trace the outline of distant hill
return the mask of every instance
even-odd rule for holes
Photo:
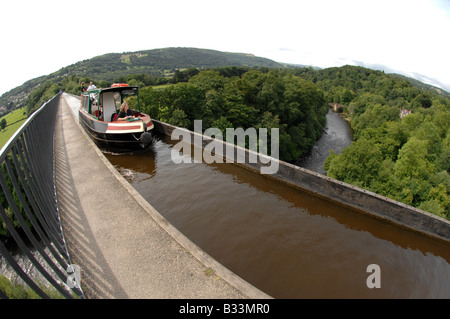
[[[283,68],[287,66],[266,58],[258,57],[251,54],[222,52],[208,49],[186,48],[163,48],[158,49],[121,53],[111,53],[78,62],[63,68],[56,72],[27,81],[22,85],[4,94],[0,98],[0,107],[5,107],[9,109],[15,108],[19,106],[23,106],[24,100],[29,93],[40,84],[50,81],[56,81],[70,75],[85,76],[89,77],[97,81],[101,80],[112,81],[116,78],[130,74],[136,74],[145,73],[155,77],[162,76],[172,73],[177,69],[192,68],[199,68],[199,69],[220,67],[225,66],[243,66],[254,67]]]
[[[411,82],[413,86],[417,87],[417,88],[429,91],[437,92],[439,94],[449,99],[450,99],[450,93],[442,89],[432,85],[424,83],[416,79],[399,74],[393,73],[391,74],[394,76],[396,76],[407,80]]]
[[[173,72],[177,69],[190,68],[210,68],[226,66],[244,66],[257,67],[282,68],[283,65],[268,59],[254,56],[250,54],[236,53],[231,53],[205,49],[189,48],[166,48],[150,50],[124,53],[113,53],[95,57],[91,59],[82,61],[64,68],[57,72],[60,75],[69,74],[84,75],[101,80],[107,80],[111,81],[116,77],[126,74],[146,73],[155,76],[163,76],[167,73]]]

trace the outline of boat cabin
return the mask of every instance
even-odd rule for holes
[[[140,106],[138,94],[138,87],[129,86],[125,84],[112,84],[114,85],[108,88],[94,89],[82,93],[81,110],[90,115],[99,121],[112,122],[115,120],[120,109],[121,104],[130,97],[137,96],[138,112],[140,112]]]

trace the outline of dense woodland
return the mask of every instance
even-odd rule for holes
[[[204,69],[194,68],[177,70],[170,76],[155,76],[145,73],[122,75],[114,78],[110,81],[87,76],[70,75],[56,81],[48,81],[31,92],[26,101],[29,113],[60,90],[79,95],[80,83],[94,80],[98,87],[105,87],[114,82],[124,82],[140,86],[141,107],[154,118],[176,125],[193,129],[193,120],[203,119],[203,128],[252,127],[280,128],[280,159],[292,162],[307,154],[322,133],[329,101],[345,105],[340,110],[353,129],[354,142],[339,155],[332,151],[325,165],[328,176],[375,192],[446,218],[450,218],[450,101],[446,92],[439,92],[434,89],[420,89],[403,77],[359,67],[347,66],[319,70],[311,68],[276,68],[239,66]],[[412,113],[401,118],[401,109],[408,110]],[[172,84],[161,88],[152,87],[161,84]]]
[[[219,71],[203,71],[192,77],[187,82],[183,82],[173,85],[161,90],[156,90],[151,87],[142,88],[140,95],[144,110],[155,117],[165,122],[193,130],[193,120],[202,119],[204,128],[213,127],[221,129],[224,135],[226,128],[280,128],[280,158],[287,161],[294,161],[309,151],[321,134],[325,123],[325,116],[328,110],[325,99],[324,92],[313,83],[291,74],[273,70],[265,72],[258,70],[248,71],[239,76],[221,75]]]
[[[344,110],[351,123],[354,135],[354,142],[339,155],[331,153],[325,166],[328,176],[366,189],[446,218],[450,218],[450,100],[437,92],[420,90],[402,78],[362,68],[346,66],[341,68],[332,68],[318,72],[307,69],[298,70],[297,74],[313,81],[327,92],[327,100],[347,105]],[[412,113],[400,118],[401,109],[408,110]]]

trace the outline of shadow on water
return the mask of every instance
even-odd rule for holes
[[[257,174],[233,164],[175,164],[171,159],[171,150],[178,141],[171,141],[170,137],[158,136],[149,152],[131,156],[105,154],[110,161],[145,199],[190,239],[225,266],[252,284],[276,298],[450,298],[450,245],[376,219],[328,200],[322,199],[269,177]],[[371,264],[378,264],[381,270],[381,288],[369,289],[366,282],[369,275],[366,268]]]

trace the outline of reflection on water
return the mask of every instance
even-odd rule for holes
[[[174,164],[171,160],[171,150],[176,141],[170,141],[170,137],[159,137],[149,152],[136,155],[124,155],[104,154],[145,199],[190,239],[225,266],[246,280],[275,298],[450,298],[450,245],[380,221],[353,210],[322,199],[277,181],[266,175],[259,175],[233,164]],[[369,289],[365,283],[369,275],[366,271],[369,264],[379,264],[381,271],[381,289]]]

